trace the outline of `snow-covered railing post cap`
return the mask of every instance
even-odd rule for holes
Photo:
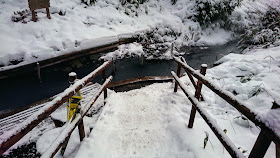
[[[69,83],[72,84],[74,83],[77,78],[77,74],[74,72],[72,72],[68,74],[69,76]]]
[[[201,64],[202,69],[203,68],[207,68],[209,66],[206,64]]]

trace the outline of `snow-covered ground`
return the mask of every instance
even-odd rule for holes
[[[138,89],[125,92],[119,92],[109,91],[109,96],[106,101],[107,103],[98,117],[86,122],[86,126],[93,128],[88,137],[80,144],[77,131],[75,131],[69,144],[69,149],[65,153],[67,157],[185,157],[212,158],[223,157],[231,157],[201,117],[197,114],[193,128],[189,129],[187,125],[191,109],[191,103],[180,89],[177,93],[173,93],[174,83],[158,83]],[[220,60],[220,65],[207,70],[206,77],[212,80],[221,87],[233,93],[246,104],[248,108],[252,109],[260,115],[262,119],[270,118],[271,122],[267,122],[275,131],[279,135],[280,127],[280,109],[271,111],[272,102],[280,98],[280,83],[278,82],[280,77],[280,47],[261,50],[256,50],[243,54],[231,54],[224,57]],[[217,122],[219,126],[227,131],[226,134],[234,143],[239,150],[247,157],[253,146],[260,131],[259,128],[249,121],[234,108],[208,89],[207,87],[203,86],[202,91],[205,101],[201,103],[207,111]],[[59,134],[61,129],[54,129],[44,134],[37,143],[37,150],[42,153],[48,148],[46,144],[50,144],[50,139],[54,140],[55,136]],[[272,142],[265,156],[267,158],[275,157],[275,146]],[[181,78],[190,90],[194,92],[194,89],[187,76]],[[203,147],[205,139],[208,134],[209,140],[205,149]]]
[[[54,57],[67,53],[93,47],[118,41],[119,38],[124,36],[129,37],[139,33],[156,29],[158,38],[163,42],[174,42],[178,44],[187,44],[207,45],[222,44],[232,39],[232,32],[218,28],[202,30],[197,22],[188,19],[193,13],[194,2],[190,0],[178,0],[175,5],[171,5],[171,2],[162,0],[146,2],[137,8],[133,7],[130,9],[122,6],[118,0],[98,0],[95,5],[89,6],[84,4],[79,0],[69,0],[66,2],[62,0],[50,0],[50,4],[51,20],[46,17],[45,9],[38,10],[38,22],[31,21],[31,14],[29,14],[22,20],[18,22],[12,22],[12,17],[19,17],[18,12],[28,9],[28,2],[25,0],[12,1],[4,0],[0,0],[0,65],[4,66],[0,70],[8,69],[34,62]],[[177,38],[170,36],[172,32],[181,35]],[[14,61],[18,61],[21,63],[14,65],[10,64]],[[187,41],[186,37],[189,37]]]

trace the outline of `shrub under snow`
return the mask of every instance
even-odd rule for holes
[[[256,45],[266,47],[272,46],[276,46],[280,45],[279,41],[280,37],[280,0],[270,0],[264,4],[267,8],[266,10],[262,10],[257,8],[251,8],[249,12],[247,13],[251,16],[255,16],[257,18],[254,20],[252,20],[252,24],[249,25],[249,27],[246,32],[242,35],[242,39],[240,41],[241,46],[245,48],[249,46]]]

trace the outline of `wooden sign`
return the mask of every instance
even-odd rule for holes
[[[39,9],[46,8],[47,16],[50,20],[51,19],[49,10],[50,4],[50,0],[28,0],[29,7],[32,12],[32,20],[36,22],[37,20],[35,12],[35,10]]]
[[[44,8],[49,8],[50,6],[50,0],[28,0],[29,6],[29,7],[31,11]]]

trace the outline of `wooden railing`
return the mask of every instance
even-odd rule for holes
[[[106,78],[105,71],[106,67],[110,65],[113,61],[107,61],[85,77],[79,80],[72,85],[54,99],[48,104],[38,111],[32,115],[26,120],[17,126],[12,132],[8,133],[7,138],[1,142],[0,147],[0,155],[1,155],[16,143],[24,136],[28,133],[41,122],[46,118],[59,107],[73,96],[75,92],[77,92],[84,86],[88,83],[100,73],[102,72],[102,76],[104,82],[102,86],[99,90],[96,96],[94,96],[90,102],[80,110],[80,113],[73,119],[71,124],[67,124],[67,126],[63,132],[64,136],[60,135],[56,141],[59,140],[61,141],[54,147],[54,145],[51,146],[44,155],[47,155],[51,157],[56,153],[61,146],[65,140],[65,138],[69,138],[75,127],[78,126],[79,128],[80,137],[81,141],[85,136],[83,126],[83,118],[86,114],[90,108],[95,102],[102,92],[104,91],[104,96],[106,99],[107,93],[106,88],[111,81],[113,77],[111,75],[107,80]],[[51,149],[55,148],[55,150]]]
[[[44,158],[54,157],[55,155],[61,147],[62,147],[62,152],[61,152],[63,156],[66,146],[71,135],[75,128],[78,126],[80,138],[80,141],[82,141],[85,136],[85,134],[83,124],[83,118],[87,113],[92,106],[96,101],[101,94],[106,88],[111,81],[113,77],[111,75],[104,83],[100,89],[98,91],[95,96],[93,96],[90,102],[81,109],[80,113],[77,114],[71,121],[67,122],[65,129],[63,129],[63,130],[51,145],[42,155],[41,157]]]
[[[226,149],[232,157],[244,157],[243,155],[230,140],[213,120],[210,116],[202,107],[199,102],[201,96],[200,92],[203,84],[206,86],[234,107],[256,125],[260,127],[261,131],[253,148],[248,158],[263,158],[268,148],[272,141],[276,144],[276,157],[280,158],[279,153],[280,136],[270,127],[266,123],[259,119],[260,117],[253,111],[247,107],[235,96],[231,93],[227,91],[222,89],[217,85],[211,81],[210,81],[205,77],[206,69],[207,65],[202,64],[200,73],[197,72],[186,63],[183,57],[180,58],[174,57],[174,60],[178,63],[177,74],[174,72],[170,72],[174,78],[176,82],[174,90],[176,92],[179,85],[183,91],[193,105],[192,107],[191,114],[188,127],[192,129],[194,121],[196,111],[198,111],[202,117],[206,122],[215,134]],[[179,79],[181,67],[185,70],[191,81],[193,85],[196,90],[195,92],[195,96],[194,98],[185,85]],[[275,101],[274,103],[272,109],[279,108],[279,104],[278,106]],[[198,80],[196,84],[193,78],[194,77]]]

